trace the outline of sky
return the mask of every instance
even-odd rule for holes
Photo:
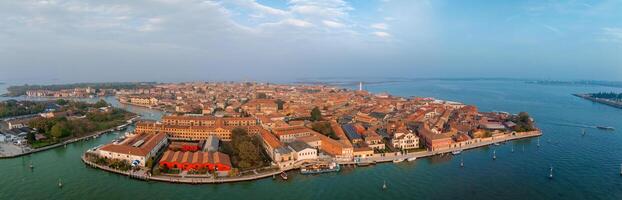
[[[1,0],[0,5],[0,82],[45,83],[121,81],[214,81],[221,80],[290,81],[304,78],[333,77],[467,78],[472,77],[499,77],[568,80],[622,80],[622,0],[586,1],[573,0],[495,1],[482,0],[464,1],[429,0],[375,0],[355,1],[333,0],[211,0]]]

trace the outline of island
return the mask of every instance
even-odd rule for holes
[[[507,141],[539,136],[543,134],[528,113],[482,112],[475,106],[427,97],[401,97],[383,93],[374,93],[361,89],[355,90],[326,85],[216,82],[154,84],[150,90],[130,89],[115,96],[133,104],[143,104],[147,107],[170,109],[170,114],[163,116],[159,121],[141,120],[135,124],[135,128],[112,142],[91,148],[83,154],[82,161],[89,166],[138,179],[191,184],[247,181],[270,177],[288,180],[288,172],[297,171],[303,174],[313,174],[339,171],[344,166],[368,166],[383,162],[414,162],[418,158],[440,155],[457,155],[466,150],[489,145],[501,145]]]
[[[3,96],[15,97],[25,95],[31,97],[44,97],[67,98],[82,98],[100,96],[108,96],[113,95],[117,92],[126,89],[150,89],[155,82],[106,82],[102,83],[76,83],[68,84],[46,85],[31,85],[11,86],[7,88],[8,92]]]
[[[547,85],[556,86],[600,86],[609,87],[622,88],[622,82],[618,81],[608,81],[590,80],[568,81],[543,80],[530,80],[532,81],[527,81],[524,83],[531,84]]]
[[[2,118],[0,132],[0,157],[14,157],[24,155],[49,149],[73,142],[91,137],[96,137],[100,134],[125,127],[138,116],[133,113],[117,108],[111,106],[103,100],[93,103],[87,103],[79,101],[70,101],[62,99],[42,101],[21,101],[11,100],[0,102],[0,118]]]
[[[575,96],[589,100],[595,102],[607,105],[618,108],[622,108],[622,93],[606,92],[600,92],[598,93],[577,94],[572,94]]]

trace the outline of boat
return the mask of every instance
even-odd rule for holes
[[[582,136],[585,136],[586,134],[586,133],[585,129],[582,129]]]
[[[63,187],[63,184],[61,179],[59,177],[58,183],[58,187],[61,188]]]
[[[496,160],[496,150],[493,150],[493,160]]]
[[[288,177],[286,172],[281,172],[281,174],[280,175],[283,180],[288,180]]]
[[[603,130],[613,131],[616,129],[610,126],[596,126],[596,128]]]
[[[408,160],[406,161],[412,162],[410,161],[414,161],[418,158],[416,157],[410,157],[406,159]]]
[[[457,151],[452,151],[453,156],[454,155],[458,155],[461,154],[462,150],[455,150]]]
[[[276,175],[274,173],[272,177],[274,181],[275,178],[276,180]]]
[[[552,179],[553,177],[553,168],[551,165],[550,170],[549,179]]]
[[[387,189],[386,181],[384,181],[383,184],[382,189],[385,190]]]
[[[393,163],[399,163],[404,161],[406,159],[397,159],[393,160]]]
[[[371,165],[374,163],[368,162],[360,162],[356,163],[357,166],[362,167],[366,167]]]
[[[464,164],[462,156],[461,159],[460,167],[464,167]]]
[[[495,146],[499,146],[501,144],[497,142],[496,142],[492,144]]]
[[[303,174],[316,174],[323,173],[336,172],[340,171],[340,165],[334,162],[327,164],[316,164],[305,167],[302,167],[300,171],[302,175]]]
[[[32,168],[33,170],[34,166],[31,161],[29,166],[31,170]]]

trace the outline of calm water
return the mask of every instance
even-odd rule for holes
[[[465,167],[459,168],[459,159],[450,157],[418,159],[414,163],[384,164],[366,168],[347,169],[338,173],[315,176],[293,175],[290,181],[266,179],[250,182],[215,185],[184,185],[139,181],[85,167],[78,158],[86,149],[108,142],[118,135],[111,134],[92,140],[20,158],[0,160],[0,199],[102,199],[204,199],[436,199],[622,199],[622,177],[619,172],[622,161],[622,131],[607,132],[588,127],[596,125],[613,126],[622,130],[622,110],[586,101],[569,95],[576,92],[619,91],[620,89],[601,87],[574,87],[534,85],[508,81],[432,81],[428,80],[365,86],[368,90],[376,92],[386,91],[400,96],[429,96],[476,105],[483,111],[529,111],[546,134],[540,139],[541,147],[536,147],[536,138],[512,142],[502,146],[482,148],[463,152]],[[143,109],[131,108],[149,118],[158,118],[161,114]],[[551,164],[555,168],[553,180],[547,178]],[[61,190],[56,184],[59,178],[63,178],[64,186]],[[389,190],[381,191],[381,185],[386,179]],[[491,160],[493,148],[497,149],[497,160]],[[582,127],[587,127],[587,136],[581,136]],[[31,160],[35,166],[34,172],[27,167]],[[516,152],[509,151],[513,145]]]

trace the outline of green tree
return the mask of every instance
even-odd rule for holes
[[[321,112],[318,107],[314,107],[311,112],[311,121],[317,121],[321,120]]]
[[[260,149],[259,141],[257,141],[257,137],[253,137],[249,135],[245,129],[240,128],[236,128],[232,130],[232,142],[231,140],[232,147],[233,159],[238,167],[245,169],[259,167],[263,165],[263,158]]]
[[[65,122],[58,122],[52,127],[50,131],[50,135],[58,139],[59,138],[65,137],[70,135],[70,131]]]
[[[67,101],[64,99],[58,99],[56,100],[56,104],[57,104],[62,106],[67,105],[68,101]]]
[[[330,124],[330,122],[324,121],[320,122],[316,122],[311,125],[311,128],[315,131],[316,131],[333,139],[339,139],[336,135]]]
[[[35,142],[35,133],[31,132],[30,131],[27,135],[27,139],[30,144],[33,144],[31,143]]]
[[[258,98],[256,99],[267,99],[267,95],[264,93],[257,93],[256,97]]]
[[[105,101],[102,99],[99,100],[99,101],[94,104],[94,107],[98,108],[103,107],[107,107],[109,104]]]
[[[285,103],[286,102],[280,99],[277,99],[276,102],[278,111],[279,110],[283,110],[283,107]]]

